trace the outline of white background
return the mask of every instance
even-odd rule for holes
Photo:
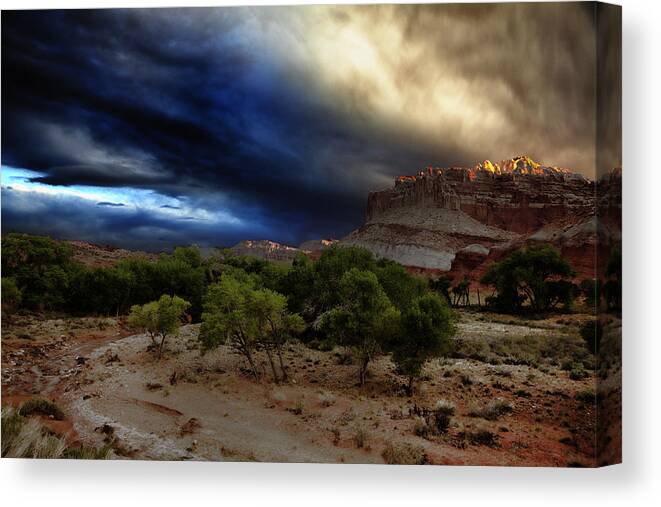
[[[154,462],[101,462],[0,460],[0,499],[7,505],[92,505],[121,507],[139,503],[163,506],[234,505],[242,504],[295,505],[416,505],[555,506],[648,506],[661,501],[661,447],[660,392],[661,348],[659,284],[661,213],[661,156],[660,101],[661,1],[623,0],[624,149],[624,439],[624,464],[603,469],[546,469],[422,467],[407,467],[348,465],[249,464]],[[74,7],[112,7],[249,4],[249,1],[121,0],[0,0],[3,9]],[[259,4],[275,4],[283,2],[255,1]]]

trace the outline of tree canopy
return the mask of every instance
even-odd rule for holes
[[[522,311],[524,304],[528,303],[530,309],[534,311],[546,311],[558,302],[557,293],[551,282],[571,277],[574,273],[568,262],[564,260],[558,251],[550,245],[542,245],[523,248],[512,253],[502,260],[491,265],[481,280],[484,284],[493,285],[498,295],[489,301],[500,310],[508,312],[518,312]]]

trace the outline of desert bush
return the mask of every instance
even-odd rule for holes
[[[389,442],[384,449],[382,453],[382,456],[387,464],[414,465],[422,465],[428,463],[428,458],[423,448],[419,446],[406,442],[397,443]]]
[[[601,339],[603,335],[603,325],[601,321],[597,319],[587,321],[580,329],[580,334],[584,341],[586,347],[589,352],[595,355],[599,354]]]
[[[579,367],[573,368],[570,372],[568,377],[572,380],[581,380],[585,378],[589,375],[587,371],[584,369],[582,365]]]
[[[336,360],[337,365],[353,365],[353,355],[350,349],[344,349],[340,352],[335,352]]]
[[[319,395],[319,400],[322,407],[329,407],[336,403],[334,402],[336,401],[335,397],[332,393],[326,392],[324,392]]]
[[[592,404],[596,403],[596,395],[594,391],[590,389],[585,389],[587,390],[580,391],[574,396],[579,401],[586,404]]]
[[[429,410],[422,410],[422,416],[416,417],[414,425],[414,433],[419,436],[426,438],[431,435],[438,435],[446,433],[450,425],[452,416],[456,413],[456,408],[454,404],[446,400],[439,400],[433,408]]]
[[[425,418],[419,416],[414,419],[414,434],[421,437],[426,438],[432,433],[431,429]]]
[[[56,420],[64,420],[64,412],[54,403],[44,399],[32,399],[23,403],[18,410],[18,414],[25,417],[36,414],[51,417]]]
[[[487,420],[494,421],[498,419],[502,416],[513,411],[513,407],[508,401],[501,399],[497,399],[492,401],[483,407],[472,407],[468,414],[472,417],[479,417]]]
[[[451,416],[455,415],[456,411],[456,406],[452,402],[442,399],[437,401],[434,408],[434,412],[438,414],[446,415],[447,416]]]
[[[501,367],[497,367],[493,371],[495,375],[508,378],[511,378],[513,375],[511,371],[506,369],[506,368]]]
[[[473,445],[484,445],[488,446],[493,447],[497,446],[498,435],[486,428],[478,428],[474,430],[465,430],[460,433],[459,437],[465,440],[469,443]]]
[[[452,355],[457,358],[465,358],[478,360],[492,364],[526,365],[533,367],[538,367],[545,363],[558,363],[562,361],[583,362],[590,358],[582,339],[574,335],[568,334],[558,334],[551,336],[541,336],[537,335],[523,336],[501,336],[488,340],[483,338],[479,339],[456,339]],[[497,371],[506,372],[505,368]]]

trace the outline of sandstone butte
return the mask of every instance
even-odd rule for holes
[[[594,181],[567,169],[541,165],[524,155],[497,163],[486,161],[472,167],[429,168],[415,175],[396,177],[394,188],[369,193],[364,225],[341,240],[341,244],[361,246],[380,256],[399,262],[415,272],[434,273],[447,272],[456,279],[467,275],[472,281],[479,280],[489,264],[517,248],[533,244],[550,243],[560,250],[577,272],[577,279],[595,277],[603,272],[612,248],[621,243],[621,170],[616,168]]]

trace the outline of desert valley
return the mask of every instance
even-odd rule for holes
[[[342,238],[310,239],[295,247],[261,238],[249,238],[229,248],[204,249],[186,245],[160,254],[5,232],[2,241],[2,353],[3,455],[57,457],[470,465],[595,466],[621,461],[621,170],[617,168],[593,181],[568,169],[545,166],[523,155],[497,163],[486,161],[471,167],[428,168],[414,175],[397,177],[393,187],[368,194],[364,225]]]

